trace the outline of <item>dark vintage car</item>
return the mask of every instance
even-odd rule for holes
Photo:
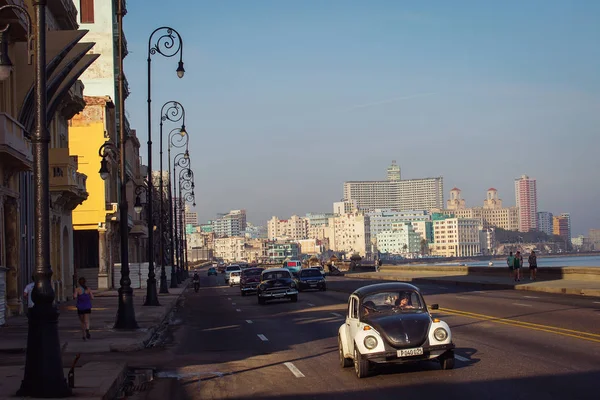
[[[240,291],[242,296],[244,296],[250,292],[255,292],[260,282],[261,273],[263,272],[264,268],[249,268],[242,270],[240,281]]]
[[[319,268],[306,268],[301,270],[297,273],[297,277],[298,287],[299,291],[311,289],[323,291],[327,290],[326,289],[326,282],[324,277]]]
[[[367,377],[373,364],[398,363],[408,363],[434,359],[440,362],[442,369],[452,369],[454,365],[454,346],[450,329],[446,323],[431,316],[430,311],[440,308],[435,303],[428,308],[418,288],[411,284],[399,283],[382,283],[361,287],[350,295],[345,323],[339,328],[338,341],[340,363],[342,367],[354,366],[358,378]]]
[[[260,278],[260,283],[257,289],[258,304],[265,304],[267,300],[286,298],[291,300],[293,302],[297,302],[298,296],[297,284],[290,271],[286,268],[272,268],[263,271]]]

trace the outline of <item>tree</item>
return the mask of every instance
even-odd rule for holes
[[[422,239],[420,243],[420,251],[422,255],[424,255],[428,254],[429,246],[428,247],[428,242],[426,239]]]

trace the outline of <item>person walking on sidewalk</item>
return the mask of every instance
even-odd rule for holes
[[[512,251],[511,251],[507,259],[507,264],[509,268],[509,275],[512,279],[513,275],[514,265],[515,258],[513,255]]]
[[[516,282],[520,281],[520,271],[522,264],[523,258],[520,252],[521,251],[517,251],[514,258],[514,262],[513,266],[514,270],[514,279]]]
[[[537,264],[537,257],[535,253],[536,252],[532,250],[530,255],[529,255],[528,259],[530,274],[530,280],[536,280]]]
[[[79,285],[76,289],[74,293],[74,298],[76,298],[76,305],[77,311],[81,326],[82,334],[82,338],[84,341],[91,338],[89,329],[90,323],[90,316],[92,308],[91,300],[94,298],[92,292],[86,285],[86,281],[84,277],[79,277]]]
[[[27,311],[27,315],[29,315],[32,308],[33,308],[34,304],[33,300],[32,299],[32,294],[35,284],[35,276],[32,275],[31,279],[33,280],[25,287],[23,294],[24,295],[24,299],[26,299],[27,303],[28,310]]]

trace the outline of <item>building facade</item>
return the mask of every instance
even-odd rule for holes
[[[246,210],[233,210],[226,214],[220,214],[218,218],[211,221],[212,230],[217,237],[221,237],[240,236],[245,231],[247,226],[246,215]]]
[[[309,220],[305,218],[294,215],[288,219],[284,220],[274,216],[268,221],[267,227],[268,231],[267,234],[269,240],[291,240],[295,241],[309,238],[308,237]]]
[[[412,224],[408,222],[397,223],[393,230],[382,231],[376,234],[377,246],[377,250],[381,253],[395,255],[415,254],[420,252],[421,248],[421,236],[413,230]]]
[[[530,178],[526,175],[522,175],[521,177],[515,180],[515,190],[516,206],[519,210],[519,232],[528,232],[533,230],[537,230],[537,197],[536,180]]]
[[[269,262],[274,262],[281,263],[287,259],[291,260],[295,260],[299,259],[300,253],[300,247],[298,243],[286,241],[268,241],[266,245],[267,247],[267,258]]]
[[[246,261],[245,244],[245,237],[218,237],[214,239],[214,254],[217,258],[221,259],[226,262]]]
[[[553,217],[553,234],[560,237],[564,240],[569,243],[571,242],[570,229],[570,218],[569,214],[561,214],[561,215]]]
[[[0,325],[5,324],[5,317],[20,314],[25,307],[22,295],[24,287],[30,282],[34,266],[34,214],[31,140],[35,130],[34,82],[36,66],[28,63],[27,43],[23,39],[27,33],[26,19],[17,11],[7,8],[0,17],[1,26],[10,25],[10,34],[3,37],[7,42],[7,53],[13,65],[12,71],[0,82]],[[78,30],[77,10],[71,1],[59,1],[48,5],[46,16],[47,31],[46,66],[55,65],[49,71],[47,93],[47,119],[49,123],[50,147],[49,153],[50,217],[51,265],[54,273],[51,278],[57,302],[72,297],[73,279],[73,238],[71,222],[72,209],[87,198],[86,175],[76,172],[78,160],[76,154],[68,151],[69,136],[67,128],[68,120],[84,107],[81,81],[77,80],[81,74],[98,57],[84,55],[95,44],[84,37],[87,32]],[[8,4],[20,4],[31,12],[33,8],[33,1],[25,0]],[[67,43],[77,43],[74,47],[67,47]]]
[[[443,257],[465,257],[474,256],[481,253],[481,247],[479,234],[480,228],[480,222],[478,219],[464,218],[460,218],[445,216],[434,216],[433,220],[434,238],[434,242],[430,247],[431,254]]]
[[[357,253],[363,257],[370,258],[372,254],[373,243],[371,242],[370,225],[369,216],[358,212],[338,216],[330,218],[328,230],[330,250],[337,252],[344,252],[348,254]]]
[[[545,211],[537,212],[537,230],[541,232],[545,233],[550,236],[553,235],[553,214]]]

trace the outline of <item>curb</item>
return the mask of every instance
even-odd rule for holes
[[[558,288],[508,284],[471,281],[453,281],[445,279],[427,278],[409,278],[385,276],[380,276],[370,274],[353,277],[356,278],[397,281],[401,282],[428,283],[443,284],[451,286],[458,286],[475,287],[491,289],[499,289],[522,290],[527,291],[560,294],[574,295],[590,297],[600,297],[600,289]]]
[[[165,321],[189,285],[191,279],[186,279],[186,281],[182,282],[182,291],[176,298],[172,300],[169,306],[165,306],[165,312],[160,318],[159,322],[152,327],[148,329],[146,333],[142,339],[134,343],[122,345],[109,345],[110,352],[127,352],[138,351],[144,349],[147,345],[153,338],[159,327],[163,325]]]

